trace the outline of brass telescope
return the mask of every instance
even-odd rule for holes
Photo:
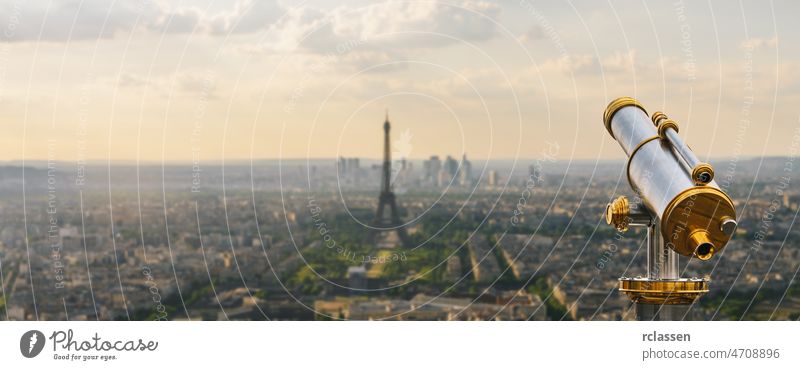
[[[714,171],[712,165],[700,161],[678,135],[678,124],[661,112],[656,112],[650,117],[638,101],[629,97],[622,97],[612,101],[605,110],[603,120],[608,132],[620,145],[628,157],[626,172],[629,185],[640,196],[633,203],[621,195],[606,207],[606,222],[622,232],[632,226],[647,227],[647,277],[621,277],[619,288],[636,304],[637,318],[645,320],[671,320],[684,318],[686,309],[708,290],[708,278],[681,278],[678,261],[680,255],[705,261],[722,251],[735,231],[737,224],[734,204],[730,198],[714,181]]]

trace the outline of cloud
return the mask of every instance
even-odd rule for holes
[[[775,36],[769,39],[753,37],[746,39],[741,42],[739,46],[741,50],[756,50],[764,48],[773,48],[777,46],[779,37]]]
[[[632,49],[624,52],[616,52],[613,54],[603,58],[601,63],[603,67],[603,72],[612,72],[619,71],[633,73],[637,66],[637,54],[636,50]]]
[[[161,96],[168,96],[194,98],[201,98],[211,100],[219,98],[219,88],[215,74],[208,71],[203,72],[188,70],[168,75],[152,76],[148,77],[143,75],[131,73],[122,73],[118,77],[105,81],[109,84],[115,87],[130,89],[136,89],[147,88]]]
[[[329,19],[329,14],[319,9],[304,7],[291,9],[280,20],[271,27],[263,42],[256,46],[255,49],[271,52],[294,51],[298,49],[304,49],[334,51],[337,44],[337,37],[333,33]]]
[[[572,54],[553,59],[549,59],[542,62],[538,68],[541,73],[546,75],[552,73],[556,73],[565,75],[591,73],[589,74],[608,73],[615,73],[619,72],[627,74],[631,74],[643,65],[637,61],[637,54],[636,50],[629,50],[627,51],[617,51],[613,53],[599,57],[591,54]],[[530,68],[531,72],[535,72],[535,68]]]
[[[392,63],[398,61],[395,55],[385,51],[367,51],[349,53],[342,56],[339,61],[340,64],[350,67],[354,71],[377,72],[395,71],[401,69],[407,68],[407,64],[401,62],[397,63]]]
[[[493,19],[497,18],[501,9],[497,5],[481,2],[467,2],[461,7],[435,2],[403,2],[391,1],[357,9],[339,8],[333,11],[333,32],[341,37],[355,39],[370,39],[382,34],[381,41],[393,46],[432,46],[457,42],[461,40],[473,42],[491,39],[496,35],[496,27]],[[440,34],[445,36],[431,35]]]
[[[147,78],[139,75],[128,73],[122,73],[115,82],[119,87],[126,88],[138,88],[149,85],[150,83]]]
[[[206,29],[209,33],[217,35],[225,35],[235,33],[247,33],[261,31],[272,25],[283,15],[287,12],[287,9],[282,7],[277,1],[271,0],[245,0],[236,2],[233,10],[214,15],[205,20],[206,25]]]
[[[32,0],[22,3],[14,3],[6,2],[0,5],[0,21],[7,22],[5,38],[9,41],[41,41],[56,42],[107,39],[111,39],[121,33],[142,29],[159,34],[166,33],[173,34],[196,33],[212,35],[226,35],[230,33],[247,33],[268,29],[286,10],[275,0],[239,0],[234,4],[232,9],[213,14],[206,14],[200,9],[188,6],[174,7],[165,1],[121,0],[116,1],[98,0],[65,0],[52,2],[44,0]]]
[[[268,28],[264,40],[258,44],[245,47],[248,51],[275,52],[300,51],[316,53],[341,53],[350,51],[355,46],[360,49],[400,49],[434,47],[465,41],[472,42],[487,40],[496,36],[497,30],[493,19],[498,18],[501,8],[492,4],[481,2],[468,2],[460,6],[434,2],[418,2],[388,1],[361,7],[340,6],[330,10],[324,10],[311,7],[291,8],[284,15]]]
[[[543,39],[545,38],[545,33],[541,26],[536,25],[531,27],[528,31],[518,37],[518,41],[525,43]]]
[[[144,26],[155,33],[191,33],[196,32],[205,33],[211,28],[205,20],[201,10],[191,7],[187,7],[172,10],[170,9],[162,8],[151,22],[149,22]]]
[[[7,1],[0,5],[0,21],[4,22],[5,30],[3,36],[8,41],[22,41],[35,40],[61,42],[71,40],[84,40],[109,39],[121,32],[131,30],[139,17],[148,14],[153,15],[156,10],[140,6],[142,2],[128,1],[111,2],[102,0],[68,0],[53,2],[41,0],[30,0],[22,4],[18,2],[12,3]]]
[[[309,7],[284,7],[276,0],[238,0],[230,9],[208,14],[199,8],[188,6],[174,7],[163,1],[120,0],[114,2],[103,0],[66,0],[55,2],[32,0],[20,4],[0,3],[0,20],[9,22],[6,28],[13,27],[13,32],[6,36],[8,41],[43,41],[56,42],[105,39],[110,39],[120,34],[142,29],[158,34],[176,34],[195,33],[216,36],[265,32],[265,41],[256,47],[264,51],[283,51],[299,49],[314,52],[329,52],[341,44],[383,35],[380,41],[388,47],[434,46],[452,43],[458,40],[475,41],[491,39],[497,32],[493,21],[500,13],[500,6],[482,2],[467,2],[458,6],[445,3],[390,1],[364,6],[343,5],[328,10]],[[438,33],[446,36],[436,36],[431,33]]]
[[[559,58],[546,60],[539,66],[539,70],[543,73],[555,72],[565,74],[572,74],[576,73],[596,71],[597,63],[595,58],[589,54],[574,54],[572,55],[566,55]]]
[[[189,71],[180,73],[174,77],[173,85],[177,85],[178,90],[184,95],[205,97],[211,99],[217,98],[217,89],[216,76],[212,73],[198,73]]]

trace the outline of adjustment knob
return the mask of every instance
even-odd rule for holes
[[[623,232],[628,230],[630,217],[630,205],[628,199],[624,196],[620,196],[616,199],[607,205],[606,212],[606,223],[613,226],[619,231]]]

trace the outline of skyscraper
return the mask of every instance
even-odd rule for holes
[[[434,155],[429,158],[429,160],[425,161],[423,165],[424,173],[424,180],[429,181],[436,183],[439,173],[441,169],[441,162],[438,156]]]
[[[466,154],[463,154],[461,163],[459,171],[459,184],[462,186],[467,186],[471,185],[472,179],[472,172],[471,174],[472,167],[471,162],[467,159]]]
[[[494,170],[490,170],[488,174],[488,185],[491,186],[497,186],[499,183],[499,178],[498,173]]]

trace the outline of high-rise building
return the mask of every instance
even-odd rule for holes
[[[354,174],[358,173],[360,166],[360,162],[359,158],[351,158],[339,157],[337,164],[338,168],[338,171],[340,175]]]
[[[448,155],[445,160],[443,169],[449,178],[448,183],[451,179],[455,178],[458,171],[459,165],[457,161],[452,157]]]
[[[359,158],[348,158],[347,160],[347,164],[348,170],[352,173],[356,173],[359,171],[360,167],[360,162]]]
[[[452,184],[456,178],[459,168],[459,164],[455,159],[448,155],[443,163],[439,172],[436,178],[436,182],[438,187],[454,185]]]
[[[429,181],[436,182],[440,171],[442,166],[441,162],[438,156],[434,155],[429,158],[430,159],[423,163],[424,176],[424,180]]]
[[[460,168],[459,173],[459,184],[462,186],[467,186],[471,185],[472,180],[472,176],[471,172],[472,168],[471,162],[467,159],[466,154],[463,154]]]
[[[499,178],[498,173],[494,170],[490,170],[488,174],[488,185],[491,186],[497,186],[499,183]]]
[[[436,186],[441,187],[448,186],[450,182],[451,178],[448,172],[443,169],[441,169],[437,175],[436,180]]]

